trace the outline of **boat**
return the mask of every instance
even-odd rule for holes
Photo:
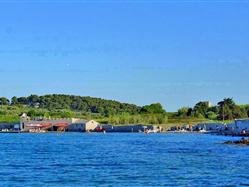
[[[207,133],[209,131],[204,130],[206,129],[202,129],[198,132],[203,133]]]

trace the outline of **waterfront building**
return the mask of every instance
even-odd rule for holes
[[[244,131],[245,133],[249,133],[249,119],[237,119],[239,120],[235,120],[235,127],[238,133],[240,133]]]
[[[198,131],[203,130],[211,132],[217,132],[221,131],[225,127],[223,123],[201,123],[196,125],[193,127],[194,132],[195,131]]]
[[[248,135],[249,133],[249,119],[238,119],[236,120],[232,123],[225,124],[224,128],[222,130],[222,134],[229,135]]]
[[[20,131],[20,127],[19,124],[13,123],[0,123],[0,131]]]
[[[73,121],[72,123],[68,125],[67,130],[67,131],[72,132],[87,132],[94,131],[99,125],[99,123],[93,120],[86,121],[84,120],[76,120],[78,121]]]
[[[137,124],[131,125],[119,125],[115,126],[106,124],[103,125],[93,120],[84,120],[75,118],[67,119],[56,119],[36,118],[32,119],[30,118],[25,114],[23,114],[20,118],[20,126],[23,132],[45,132],[50,131],[71,132],[155,132],[155,133],[163,131],[162,127],[158,126],[148,125]]]
[[[155,133],[163,131],[161,130],[163,129],[159,126],[147,125],[137,124],[139,125],[119,125],[115,126],[109,125],[101,125],[100,128],[106,132],[122,132],[126,133],[131,132],[137,133],[138,132],[153,132]]]
[[[75,118],[67,119],[51,119],[39,118],[31,119],[25,114],[23,114],[20,118],[20,126],[22,131],[30,132],[51,131],[58,131],[62,132],[66,131],[73,132],[78,132],[93,131],[99,124],[99,123],[93,120],[89,120],[89,121]]]

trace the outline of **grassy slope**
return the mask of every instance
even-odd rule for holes
[[[31,110],[35,110],[32,108],[31,108],[23,106],[0,106],[0,121],[1,123],[5,122],[10,123],[15,122],[19,122],[19,116],[23,113],[27,113]],[[176,113],[167,113],[168,118],[168,122],[166,124],[160,125],[164,127],[164,128],[168,128],[172,126],[180,126],[186,124],[196,124],[202,122],[216,122],[203,118],[200,119],[196,118],[180,118],[176,116]],[[101,116],[98,114],[85,114],[78,112],[74,112],[72,113],[73,117],[87,119],[93,119],[102,123],[108,123],[106,122],[110,119],[109,118]],[[34,109],[37,111],[43,111],[44,113],[44,109]],[[230,121],[225,121],[228,122]]]

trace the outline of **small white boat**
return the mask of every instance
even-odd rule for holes
[[[203,133],[207,133],[209,131],[204,130],[206,129],[202,129],[198,132]]]

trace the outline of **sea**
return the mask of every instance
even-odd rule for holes
[[[221,136],[206,134],[182,134],[176,133],[154,134],[132,133],[55,133],[33,134],[28,133],[10,134],[0,133],[0,186],[41,187],[45,186],[52,187],[101,186],[112,187],[125,186],[129,187],[142,186],[226,186],[249,186],[249,146],[227,145],[222,142],[229,140],[236,140],[240,137]]]

